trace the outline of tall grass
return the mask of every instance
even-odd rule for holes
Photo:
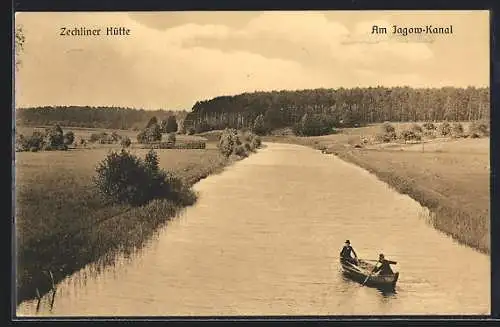
[[[17,292],[17,303],[35,297],[37,289],[42,295],[52,288],[49,272],[53,274],[56,283],[89,263],[112,264],[116,253],[131,253],[142,246],[145,241],[150,238],[159,227],[176,215],[183,207],[168,200],[156,199],[141,207],[135,207],[125,204],[114,204],[102,199],[96,187],[92,182],[96,164],[105,157],[107,152],[103,149],[94,150],[77,150],[62,152],[19,153],[16,159],[16,231],[17,269],[16,274]],[[213,173],[219,172],[232,160],[225,158],[216,149],[195,151],[191,150],[158,150],[160,167],[173,173],[180,178],[184,185],[189,186]],[[135,154],[144,156],[147,150],[132,150]]]

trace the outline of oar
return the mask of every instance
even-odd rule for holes
[[[361,285],[362,286],[364,286],[373,273],[374,271],[374,269],[372,269],[372,271],[370,273]]]

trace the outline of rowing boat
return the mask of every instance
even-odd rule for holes
[[[344,274],[354,280],[364,284],[364,285],[373,287],[386,289],[389,288],[394,289],[396,285],[397,281],[399,277],[399,271],[389,275],[370,274],[376,266],[364,260],[360,259],[358,265],[355,265],[345,261],[340,261]]]

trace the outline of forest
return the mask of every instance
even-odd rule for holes
[[[46,106],[42,107],[20,108],[16,111],[16,123],[20,125],[31,126],[40,126],[57,125],[71,127],[100,128],[111,129],[141,129],[154,117],[160,120],[165,120],[170,116],[176,116],[177,120],[182,121],[188,112],[184,111],[178,111],[158,109],[159,110],[149,110],[128,108],[112,107],[67,106]]]
[[[49,125],[58,124],[62,126],[119,129],[142,128],[153,116],[162,120],[173,114],[181,124],[180,132],[196,133],[225,128],[255,128],[257,123],[261,134],[283,127],[294,127],[305,122],[311,127],[309,135],[329,133],[333,128],[362,126],[368,124],[389,121],[397,122],[420,121],[467,121],[488,120],[490,108],[490,88],[463,88],[445,87],[441,88],[379,87],[363,88],[316,89],[308,90],[259,92],[247,93],[230,96],[221,96],[208,100],[196,102],[190,112],[184,111],[151,110],[111,107],[80,107],[76,106],[56,107],[23,108],[16,111],[16,122],[25,125]]]
[[[245,93],[233,96],[220,96],[210,100],[197,102],[188,114],[184,123],[186,128],[193,128],[198,132],[229,127],[234,128],[253,127],[258,116],[262,116],[267,129],[296,126],[306,114],[328,122],[337,127],[351,127],[387,121],[460,121],[489,120],[489,88],[457,88],[451,87],[418,89],[407,87],[368,87],[370,88],[334,89],[320,89],[293,91],[280,91]]]

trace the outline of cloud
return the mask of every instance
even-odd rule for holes
[[[196,101],[213,97],[257,90],[295,89],[367,85],[397,85],[402,82],[411,85],[438,85],[443,76],[433,76],[435,55],[429,44],[399,42],[390,38],[379,37],[378,43],[364,43],[359,40],[370,40],[371,26],[389,24],[388,20],[374,19],[354,22],[349,28],[345,23],[329,20],[321,12],[266,12],[244,16],[236,13],[215,14],[161,13],[148,14],[136,13],[25,13],[16,16],[16,22],[25,25],[26,41],[22,67],[16,76],[16,101],[21,105],[118,105],[151,108],[165,107],[189,109]],[[131,36],[93,38],[89,37],[62,37],[57,34],[61,26],[73,27],[104,28],[108,26],[122,26],[131,29]],[[453,81],[458,68],[456,63],[454,71],[442,64],[440,73],[449,72],[448,80]],[[455,59],[457,63],[463,61],[458,54]]]

